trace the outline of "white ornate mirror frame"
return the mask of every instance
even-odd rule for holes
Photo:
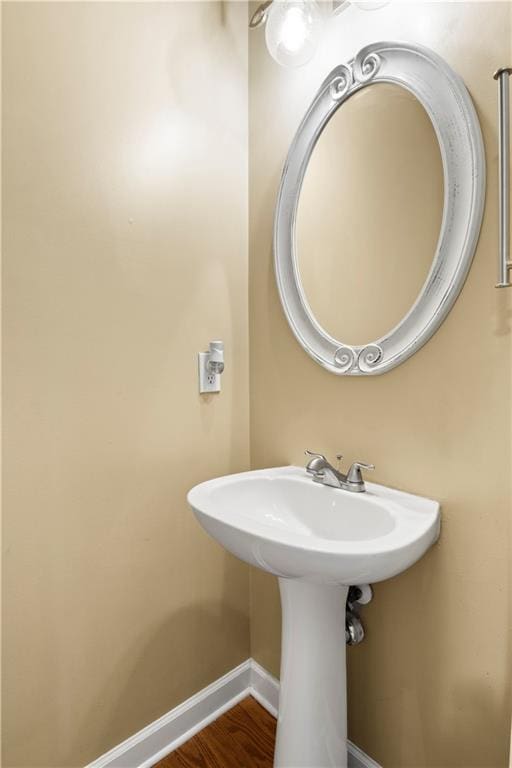
[[[372,375],[386,372],[403,362],[427,342],[443,322],[458,296],[468,273],[479,236],[485,196],[485,164],[482,134],[474,106],[462,80],[439,55],[422,46],[397,42],[379,42],[361,49],[354,59],[333,69],[321,86],[302,122],[291,145],[284,169],[277,201],[274,229],[274,253],[276,278],[281,301],[291,329],[306,352],[325,368],[338,375]],[[373,342],[362,346],[352,346],[330,336],[315,318],[308,303],[300,280],[295,241],[296,217],[301,187],[311,154],[327,122],[346,100],[357,91],[374,83],[395,83],[410,91],[424,107],[432,122],[440,145],[444,178],[444,205],[441,229],[432,266],[419,296],[407,314],[391,331]],[[340,284],[340,301],[343,301],[343,286]]]

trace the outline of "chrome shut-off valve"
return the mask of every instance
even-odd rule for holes
[[[346,616],[345,637],[347,645],[355,645],[361,643],[364,638],[364,627],[360,618],[359,613],[360,607],[370,602],[373,596],[372,587],[368,584],[356,585],[350,587],[348,593],[346,607]]]

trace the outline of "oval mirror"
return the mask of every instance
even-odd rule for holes
[[[355,59],[334,69],[321,86],[292,143],[283,174],[276,211],[274,239],[276,277],[283,307],[293,332],[308,354],[333,373],[354,375],[383,373],[404,361],[430,338],[448,313],[462,287],[476,247],[483,212],[485,171],[482,137],[474,107],[462,81],[439,56],[422,47],[398,43],[378,43],[361,50]]]

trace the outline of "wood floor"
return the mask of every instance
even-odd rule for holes
[[[276,726],[276,721],[253,697],[248,697],[204,729],[175,751],[156,764],[153,768],[272,768]]]

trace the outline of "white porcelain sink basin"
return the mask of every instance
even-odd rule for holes
[[[315,483],[303,468],[284,467],[249,472],[223,477],[202,483],[191,490],[187,498],[202,526],[227,549],[245,561],[278,576],[307,579],[314,582],[349,585],[364,582],[374,582],[389,578],[407,569],[423,555],[439,535],[440,509],[437,502],[367,482],[365,493],[353,493]]]
[[[303,468],[281,467],[237,474],[208,481],[192,488],[187,499],[204,529],[227,549],[248,563],[278,576],[283,616],[279,714],[274,764],[275,768],[345,768],[347,764],[345,611],[348,586],[387,579],[405,570],[418,560],[438,538],[440,527],[440,507],[437,502],[370,483],[363,494],[316,484]]]

